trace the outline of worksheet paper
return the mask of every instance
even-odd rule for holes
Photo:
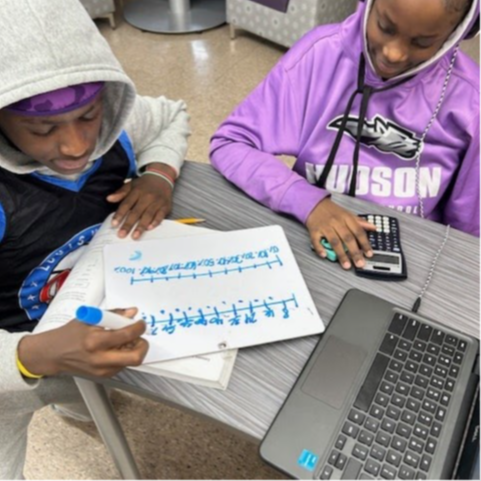
[[[146,362],[161,361],[255,345],[321,333],[324,328],[281,226],[270,226],[238,231],[213,233],[200,236],[106,245],[104,249],[106,296],[106,308],[137,306],[148,327],[147,336],[150,346]]]
[[[90,244],[85,247],[83,252],[57,294],[33,332],[37,333],[60,327],[74,318],[77,308],[82,305],[104,306],[105,289],[103,253],[104,246],[113,243],[129,243],[133,242],[130,236],[121,240],[118,236],[118,229],[111,226],[112,214],[102,224]],[[235,363],[236,351],[231,350],[208,355],[198,356],[163,362],[152,362],[128,369],[137,370],[175,379],[222,389],[226,389]],[[190,238],[202,235],[213,231],[201,227],[184,225],[174,221],[164,220],[161,225],[153,230],[144,233],[143,238],[151,240],[155,239],[175,237]],[[135,241],[133,245],[137,245],[140,241]],[[130,306],[137,306],[134,301]]]

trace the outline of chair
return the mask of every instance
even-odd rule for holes
[[[116,27],[114,14],[115,10],[115,5],[114,0],[79,0],[83,5],[89,14],[93,19],[98,18],[107,18],[109,22],[112,29]]]
[[[340,22],[350,14],[355,11],[358,0],[226,0],[227,8],[227,22],[230,26],[231,39],[236,38],[236,29],[242,29],[286,47],[290,47],[294,43],[302,36],[317,25]]]

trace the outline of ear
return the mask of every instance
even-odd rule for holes
[[[480,18],[479,13],[476,19],[471,28],[464,37],[463,40],[465,40],[470,39],[474,37],[479,33],[480,25]],[[360,0],[362,1],[364,0]]]

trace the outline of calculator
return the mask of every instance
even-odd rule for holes
[[[405,261],[401,246],[399,224],[397,219],[391,216],[376,214],[364,214],[358,216],[377,226],[377,231],[367,231],[366,234],[373,250],[373,256],[369,258],[365,256],[365,265],[362,269],[355,266],[356,275],[372,278],[387,280],[402,280],[407,278],[407,270]]]
[[[402,280],[407,278],[407,270],[405,261],[401,246],[399,225],[397,219],[390,216],[375,214],[361,214],[360,217],[375,225],[377,229],[376,231],[366,231],[367,236],[373,251],[373,256],[369,258],[365,256],[365,265],[362,269],[354,266],[357,275],[381,280]],[[337,262],[337,255],[327,240],[323,237],[320,242],[325,249],[327,259],[333,262]],[[345,249],[347,253],[347,247]]]

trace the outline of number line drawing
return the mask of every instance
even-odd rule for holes
[[[195,314],[191,314],[187,312],[190,308],[186,310],[176,309],[174,313],[166,313],[162,310],[160,312],[163,317],[159,318],[152,314],[143,316],[148,325],[150,335],[159,335],[159,330],[173,335],[177,327],[186,328],[191,328],[195,326],[220,325],[227,323],[231,326],[237,326],[241,324],[254,324],[265,319],[276,317],[276,309],[280,309],[283,319],[290,319],[290,311],[299,307],[297,299],[294,293],[289,298],[276,300],[271,297],[263,300],[246,301],[240,300],[236,303],[233,303],[229,308],[214,306],[209,306],[205,309],[197,309]]]
[[[241,273],[247,270],[255,269],[259,269],[267,267],[270,269],[277,265],[282,268],[283,264],[282,261],[276,254],[276,259],[271,261],[267,261],[263,263],[255,264],[248,266],[240,266],[232,268],[226,268],[218,270],[209,270],[206,272],[186,274],[179,273],[174,275],[153,276],[145,277],[136,277],[132,276],[129,283],[132,285],[136,283],[147,282],[153,283],[159,281],[164,281],[188,279],[195,279],[205,277],[211,277],[222,275],[227,275],[233,273]]]

